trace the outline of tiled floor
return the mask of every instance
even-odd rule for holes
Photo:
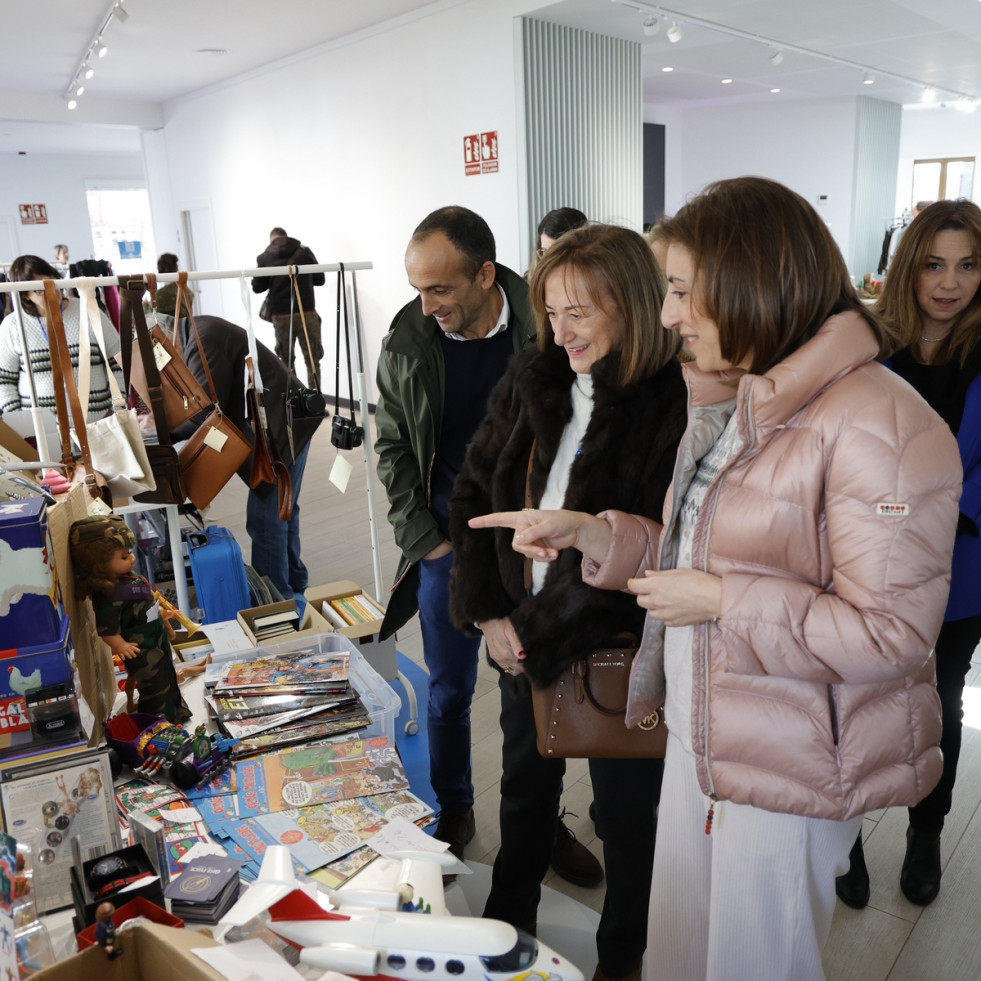
[[[926,976],[936,981],[979,981],[981,975],[981,666],[978,654],[965,698],[966,726],[954,805],[943,837],[944,879],[940,897],[925,910],[908,904],[899,890],[898,878],[905,847],[906,811],[880,811],[866,817],[866,854],[872,880],[872,902],[865,911],[852,911],[839,903],[824,960],[828,981],[918,981]],[[314,584],[340,579],[353,579],[375,593],[363,452],[359,449],[343,454],[355,468],[344,495],[327,480],[338,451],[330,445],[330,425],[324,425],[316,436],[301,495],[303,551]],[[473,751],[478,833],[467,856],[490,864],[498,845],[497,819],[500,746],[497,691],[491,670],[482,663],[473,708]],[[585,762],[570,760],[563,803],[572,814],[567,823],[598,857],[602,851],[586,812],[592,796]],[[230,526],[247,552],[244,485],[236,478],[211,505],[209,519]],[[385,581],[380,597],[384,602],[398,558],[386,516],[387,506],[383,490],[375,479],[381,568]],[[551,875],[548,884],[597,910],[602,906],[603,890],[576,888]],[[416,619],[399,636],[399,650],[422,664],[421,640]]]

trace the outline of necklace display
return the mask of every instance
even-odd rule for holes
[[[927,343],[934,343],[939,342],[945,339],[947,335],[946,334],[939,337],[930,338],[924,335],[920,335],[920,340]]]

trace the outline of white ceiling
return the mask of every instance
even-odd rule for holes
[[[164,102],[350,37],[389,29],[403,20],[431,15],[469,0],[197,0],[120,0],[130,16],[124,21],[112,19],[104,35],[108,55],[93,61],[96,70],[75,113],[69,113],[62,98],[112,4],[107,0],[32,0],[4,5],[4,52],[0,62],[0,115],[0,152],[75,150],[133,150],[139,145],[135,129]],[[863,85],[861,71],[787,49],[779,66],[770,65],[766,41],[770,40],[916,80],[942,90],[938,100],[952,105],[956,92],[981,97],[981,2],[975,0],[682,0],[641,6],[717,23],[762,39],[748,41],[684,22],[681,42],[669,44],[665,22],[654,37],[645,37],[639,11],[617,0],[545,0],[535,16],[562,24],[633,39],[643,44],[646,101],[667,104],[839,97],[865,95],[902,103],[917,102],[922,86],[877,75],[873,85]],[[102,119],[103,125],[76,125]],[[202,53],[217,48],[228,54]]]

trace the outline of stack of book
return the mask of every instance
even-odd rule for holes
[[[164,894],[171,902],[171,913],[188,923],[217,924],[238,899],[242,862],[218,855],[207,855],[194,859],[188,863],[179,877],[170,883]]]
[[[350,626],[384,619],[384,613],[364,593],[359,593],[332,599],[323,603],[323,612],[336,628]]]
[[[232,750],[237,759],[253,755],[281,746],[314,740],[366,727],[371,720],[348,679],[349,652],[320,652],[318,648],[313,647],[278,657],[225,664],[216,678],[208,702],[220,729],[230,737],[241,741]]]
[[[300,629],[300,618],[297,608],[256,615],[252,622],[252,631],[257,644],[263,644],[280,637],[291,635]]]

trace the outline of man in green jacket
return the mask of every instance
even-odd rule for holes
[[[476,680],[479,641],[456,630],[449,616],[448,587],[453,558],[448,526],[450,496],[469,443],[486,412],[487,399],[514,353],[535,344],[536,329],[525,280],[497,263],[494,236],[483,218],[463,207],[446,207],[433,212],[416,228],[404,257],[408,279],[419,295],[397,314],[382,346],[378,367],[377,437],[378,473],[391,502],[389,516],[402,557],[381,634],[383,638],[395,632],[419,609],[426,665],[429,671],[428,722],[432,786],[442,813],[434,836],[448,843],[458,858],[475,833],[470,752],[470,707]]]

